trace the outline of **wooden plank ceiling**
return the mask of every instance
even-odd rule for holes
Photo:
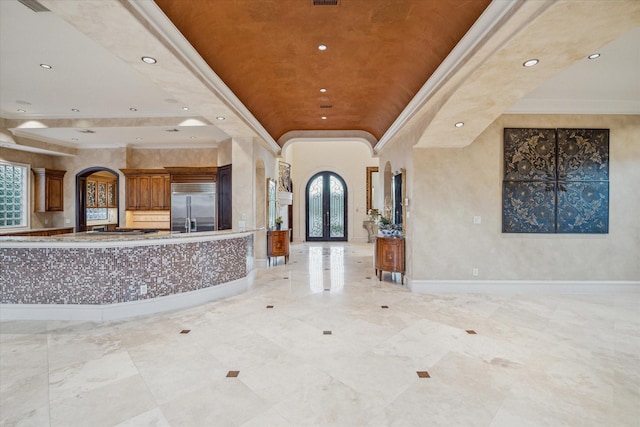
[[[276,141],[288,131],[359,130],[368,132],[379,140],[423,85],[487,7],[491,0],[309,0],[155,0],[157,4],[215,72],[236,95]],[[322,43],[328,47],[323,52],[317,48]]]

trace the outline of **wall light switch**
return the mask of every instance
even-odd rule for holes
[[[481,224],[481,216],[474,216],[473,219],[473,224]]]
[[[45,219],[44,222],[45,225],[47,225],[49,221],[47,220],[49,219]]]
[[[472,270],[472,274],[475,278],[476,277],[479,275],[479,269],[477,268],[473,268]]]
[[[140,286],[140,295],[146,295],[147,293],[147,286],[148,285],[144,284]]]
[[[70,224],[71,222],[71,220],[67,218],[66,220],[65,218],[65,224]]]
[[[239,226],[239,228],[245,228],[246,226],[246,222],[241,220],[241,221],[238,222]]]

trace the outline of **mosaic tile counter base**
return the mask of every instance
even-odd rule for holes
[[[0,248],[1,269],[0,274],[1,303],[10,304],[96,304],[103,305],[141,300],[182,293],[213,286],[243,278],[248,274],[247,262],[253,250],[253,235],[242,237],[200,242],[126,247],[84,248]],[[142,295],[141,285],[147,285],[147,293]]]

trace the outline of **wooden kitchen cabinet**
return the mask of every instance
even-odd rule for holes
[[[405,262],[405,239],[401,237],[376,237],[375,246],[375,252],[374,256],[375,262],[375,272],[381,282],[383,271],[396,272],[401,273],[401,283],[404,284]]]
[[[98,208],[117,207],[116,183],[115,179],[104,179],[101,177],[92,178],[87,180],[86,185],[86,208]]]
[[[170,209],[171,193],[171,184],[170,177],[168,174],[163,176],[159,175],[153,176],[150,177],[150,195],[151,193],[150,201],[152,210],[166,210]]]
[[[170,175],[163,170],[143,169],[121,169],[126,177],[126,210],[170,210],[171,202],[171,186]]]
[[[35,201],[34,212],[51,212],[64,210],[64,183],[63,179],[66,171],[41,168],[31,168],[35,178],[35,183],[34,187],[35,193],[34,197]]]
[[[270,266],[272,257],[276,257],[284,256],[285,265],[288,261],[289,257],[289,242],[290,230],[269,230],[267,233],[267,247],[268,265]]]

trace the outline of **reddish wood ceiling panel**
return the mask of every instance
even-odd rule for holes
[[[311,0],[155,0],[159,6],[210,66],[260,122],[275,140],[290,130],[364,130],[380,138],[488,5],[491,0],[339,0],[338,6],[314,6]],[[318,44],[326,44],[329,48],[322,52],[317,49]],[[328,89],[324,95],[318,91],[323,87]]]

